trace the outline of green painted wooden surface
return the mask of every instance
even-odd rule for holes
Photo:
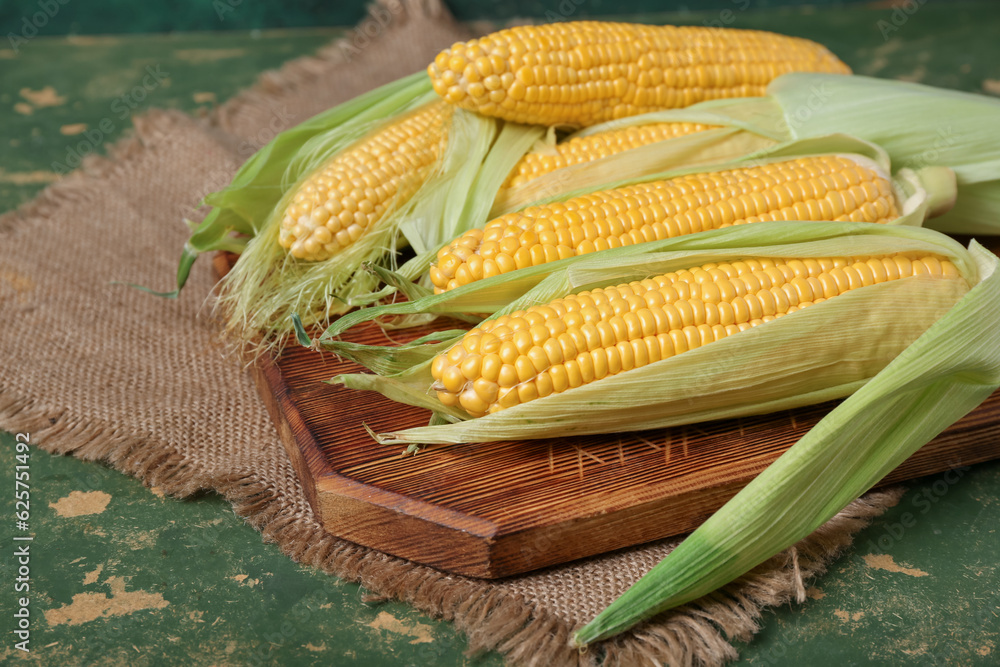
[[[5,26],[4,35],[15,34],[13,42],[30,35],[55,36],[65,34],[102,34],[254,29],[352,25],[363,19],[370,3],[366,0],[341,0],[337,2],[318,2],[314,0],[285,0],[279,3],[266,0],[174,0],[168,3],[136,3],[132,0],[92,0],[88,2],[73,0],[3,0],[0,4],[0,26]],[[603,17],[612,14],[634,14],[653,11],[689,12],[693,8],[713,10],[759,8],[798,5],[860,4],[867,0],[705,0],[698,2],[675,0],[444,0],[444,4],[461,20],[502,19],[530,16],[559,20],[570,13],[579,18]]]
[[[145,488],[140,482],[103,466],[32,449],[29,460],[31,496],[29,532],[18,531],[14,522],[14,436],[0,433],[4,521],[0,529],[3,557],[0,597],[0,664],[75,665],[189,665],[308,664],[319,662],[340,665],[465,665],[463,641],[449,624],[426,617],[402,603],[363,604],[361,588],[292,562],[234,514],[227,503],[213,493],[179,501]],[[31,651],[25,655],[14,647],[12,618],[18,597],[30,595]],[[12,548],[14,535],[34,535],[30,545],[30,592],[15,592],[16,568]],[[502,664],[497,656],[475,663],[484,666]]]
[[[0,48],[0,69],[3,85],[0,89],[0,155],[0,211],[17,207],[91,152],[103,153],[104,145],[121,137],[131,126],[131,115],[152,107],[180,109],[195,114],[251,85],[259,73],[300,55],[307,54],[346,32],[342,29],[305,29],[292,32],[273,31],[251,33],[193,34],[51,38],[38,37],[16,52]]]
[[[156,495],[131,478],[96,464],[31,450],[31,651],[27,656],[14,649],[15,574],[13,502],[15,454],[13,437],[0,436],[1,545],[0,662],[17,659],[38,664],[179,664],[204,665],[289,664],[496,665],[502,661],[495,654],[471,663],[463,654],[464,642],[450,626],[397,603],[365,605],[362,589],[292,563],[245,524],[214,494],[179,501]],[[738,646],[746,665],[993,664],[1000,662],[1000,580],[996,555],[1000,546],[1000,462],[911,482],[903,502],[861,534],[854,547],[812,588],[809,603],[765,612],[762,632],[748,645]],[[197,112],[249,85],[261,70],[311,51],[341,32],[332,28],[280,32],[158,35],[137,37],[33,39],[16,53],[0,51],[0,211],[17,207],[51,181],[72,152],[121,137],[129,129],[129,116],[118,117],[151,67],[167,74],[130,113],[155,105]],[[640,17],[698,24],[719,20],[734,27],[762,27],[823,40],[859,72],[969,90],[995,90],[1000,80],[1000,50],[993,36],[1000,33],[1000,6],[986,2],[955,5],[926,4],[895,27],[891,5],[847,10],[775,10]],[[85,141],[105,118],[113,124],[96,142]]]

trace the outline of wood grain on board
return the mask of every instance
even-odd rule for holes
[[[335,536],[449,572],[487,578],[508,576],[690,531],[733,496],[835,406],[831,403],[768,415],[623,434],[428,447],[414,457],[402,457],[399,445],[380,445],[365,431],[365,424],[376,433],[427,424],[428,411],[392,402],[376,393],[351,390],[324,382],[339,374],[363,371],[357,364],[291,344],[278,359],[263,357],[252,367],[257,384],[313,507],[326,529]],[[889,474],[882,483],[896,482],[1000,457],[1000,391]],[[343,338],[367,344],[392,344],[379,327],[371,324],[354,328]],[[418,329],[392,333],[394,342],[410,340],[429,331]],[[215,269],[224,274],[232,260],[219,254]]]

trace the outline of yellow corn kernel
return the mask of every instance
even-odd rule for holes
[[[653,26],[610,22],[582,21],[509,28],[469,42],[457,43],[437,56],[427,69],[436,93],[448,102],[482,114],[528,124],[584,126],[657,110],[687,106],[704,100],[763,95],[767,84],[779,75],[794,71],[850,73],[850,69],[823,46],[809,40],[760,31],[686,26]]]
[[[278,242],[296,258],[314,261],[328,259],[360,238],[390,210],[413,195],[427,177],[443,146],[447,120],[453,109],[443,102],[436,102],[418,109],[358,142],[334,157],[299,186],[282,218]]]
[[[561,168],[589,162],[635,148],[709,129],[713,126],[695,123],[677,122],[668,122],[631,126],[626,128],[596,133],[592,135],[568,139],[549,148],[525,154],[512,170],[503,187],[509,188],[518,186]]]
[[[953,279],[959,274],[950,261],[930,255],[899,254],[887,256],[809,260],[763,258],[712,264],[658,276],[650,280],[592,290],[484,322],[431,362],[433,388],[444,405],[460,405],[471,415],[476,417],[641,367],[744,331],[861,287],[914,276]],[[495,334],[503,346],[516,334],[504,322],[521,318],[526,321],[540,320],[534,347],[502,367],[498,385],[495,371],[486,377],[487,362],[467,361],[479,339]],[[581,325],[570,316],[598,301],[622,305],[619,313],[609,309],[600,313],[598,322]],[[706,293],[731,295],[717,302],[678,296],[681,291],[693,294]],[[584,327],[615,330],[598,342]],[[571,341],[578,339],[600,347],[578,350]],[[479,365],[485,370],[482,376],[468,377],[470,371]],[[653,323],[654,327],[639,326],[641,322]]]
[[[541,240],[554,241],[555,259],[746,223],[777,220],[853,220],[884,224],[900,215],[889,178],[847,156],[825,155],[797,159],[755,167],[690,175],[583,195],[566,201],[532,207],[494,219],[483,228],[464,233],[438,252],[435,266],[429,274],[438,294],[473,281],[472,270],[461,270],[473,255],[492,260],[500,250],[510,250],[519,260],[497,264],[499,274],[551,261],[553,252],[546,253]],[[843,190],[835,190],[838,175],[848,173],[862,183],[875,185],[868,189],[857,186],[866,199],[852,200],[850,206],[843,203]],[[828,217],[823,211],[834,201],[839,202],[840,215]]]

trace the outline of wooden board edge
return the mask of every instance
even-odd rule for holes
[[[502,529],[488,522],[477,525],[467,516],[425,503],[426,512],[421,512],[420,503],[335,475],[319,480],[317,509],[323,526],[333,534],[353,542],[450,573],[488,579],[508,577],[630,547],[622,547],[622,534],[635,546],[688,533],[699,526],[757,475],[751,474],[740,479],[632,506],[626,510],[597,514],[555,524],[502,533]],[[946,434],[925,445],[872,488],[876,488],[962,468],[1000,457],[1000,437],[987,433],[973,440],[971,450],[955,456],[953,448],[960,440],[964,446],[970,445],[964,430]],[[672,521],[648,522],[650,515],[682,517]],[[586,541],[574,539],[582,529],[592,536]],[[409,502],[405,513],[394,503]],[[659,530],[649,531],[648,525],[656,525]],[[683,506],[684,512],[674,512]],[[614,530],[599,530],[613,526]]]
[[[445,572],[480,578],[495,578],[499,576],[490,566],[493,541],[490,537],[456,529],[424,518],[414,516],[346,494],[320,491],[314,506],[322,524],[327,531],[342,539]],[[374,544],[384,545],[390,542],[398,546],[391,551],[370,546]]]
[[[318,446],[309,433],[299,412],[290,401],[281,402],[289,393],[279,370],[270,358],[263,358],[251,365],[251,374],[258,392],[278,432],[279,438],[290,460],[308,501],[315,511],[317,504],[317,493],[314,475],[323,474],[324,460]],[[309,449],[321,470],[312,469],[304,448]]]

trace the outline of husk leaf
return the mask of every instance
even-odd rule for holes
[[[896,168],[920,169],[938,164],[955,170],[962,195],[958,207],[930,223],[930,227],[951,233],[999,233],[1000,225],[1000,144],[994,135],[1000,124],[1000,100],[987,96],[898,81],[859,76],[801,72],[783,75],[770,83],[767,97],[708,101],[685,108],[634,116],[589,127],[571,136],[577,137],[629,126],[660,122],[694,122],[717,126],[713,129],[626,151],[587,164],[561,169],[499,195],[493,213],[498,215],[559,196],[571,188],[599,186],[657,171],[721,163],[762,149],[769,144],[842,133],[877,143],[887,152]]]
[[[441,294],[429,295],[410,301],[362,309],[347,314],[335,321],[320,337],[319,344],[328,344],[349,328],[363,322],[391,316],[413,316],[418,314],[475,313],[489,314],[503,308],[543,280],[547,276],[582,260],[617,262],[634,254],[685,247],[691,238],[703,237],[704,233],[636,245],[556,261],[473,282]],[[765,164],[800,156],[818,154],[827,151],[849,154],[860,160],[870,160],[870,164],[888,174],[888,157],[876,146],[841,134],[781,144],[711,169],[715,170]],[[954,198],[954,184],[946,179],[937,178],[925,180],[924,175],[940,175],[938,171],[900,172],[894,181],[899,198],[903,201],[903,214],[890,224],[920,226],[928,214],[930,207],[941,200]],[[649,176],[641,180],[668,178],[699,170],[677,170]],[[560,199],[585,193],[574,191],[563,195]],[[406,280],[400,275],[396,280]]]
[[[956,172],[960,204],[948,213],[930,222],[928,226],[950,233],[999,233],[1000,229],[1000,146],[996,136],[1000,123],[1000,100],[983,95],[937,88],[920,84],[858,76],[845,76],[816,73],[790,73],[777,78],[768,87],[768,99],[775,102],[784,118],[789,139],[840,132],[878,143],[888,154],[896,167],[916,170],[931,165],[947,166]],[[754,109],[760,109],[760,102],[753,102]]]
[[[497,196],[491,211],[491,218],[522,209],[536,202],[550,200],[568,191],[604,189],[605,184],[631,178],[641,178],[644,174],[657,173],[676,168],[691,168],[722,163],[773,145],[776,141],[748,131],[729,127],[718,127],[637,147],[591,161],[560,168],[520,185],[503,190]]]
[[[1000,280],[997,258],[973,240],[968,253],[977,264],[978,282],[954,307],[872,379],[818,423],[806,435],[701,526],[657,566],[574,636],[579,645],[611,636],[652,615],[704,595],[743,574],[776,553],[802,539],[886,475],[920,447],[987,398],[1000,384]]]
[[[213,207],[206,217],[195,227],[182,253],[177,276],[177,291],[164,296],[175,296],[184,285],[194,262],[201,253],[219,250],[241,253],[249,239],[261,229],[287,188],[288,183],[296,181],[308,166],[298,156],[304,147],[323,135],[328,152],[359,138],[375,123],[403,109],[432,89],[425,72],[418,72],[368,92],[322,113],[278,135],[250,157],[240,168],[228,186],[222,190],[206,196],[203,203]]]
[[[284,213],[302,182],[324,166],[335,153],[352,143],[335,137],[318,135],[301,148],[301,153],[291,156],[299,176],[293,184],[282,186],[285,192],[270,209],[264,222],[250,241],[233,268],[222,281],[218,306],[227,318],[226,328],[236,338],[260,350],[280,345],[284,335],[291,331],[290,314],[297,313],[306,327],[326,323],[331,315],[349,310],[356,299],[363,302],[378,284],[377,276],[371,272],[358,270],[365,264],[392,257],[399,242],[398,226],[413,201],[398,201],[356,241],[329,259],[315,262],[294,259],[279,243],[280,226]],[[381,122],[390,122],[400,113],[405,113],[431,101],[432,93],[420,96]],[[474,140],[473,135],[448,130],[448,148]],[[440,161],[424,185],[433,184],[450,176]],[[331,135],[342,135],[346,131],[340,127],[330,130]]]
[[[592,161],[559,169],[520,185],[501,191],[497,196],[491,212],[491,218],[522,208],[535,202],[549,200],[570,190],[601,189],[603,184],[669,170],[724,163],[788,139],[787,128],[770,103],[760,97],[737,100],[718,100],[687,108],[667,110],[623,118],[591,126],[568,136],[565,140],[652,123],[671,122],[701,123],[714,128],[627,150]]]
[[[547,302],[557,296],[630,281],[709,262],[748,257],[814,257],[883,255],[906,251],[933,253],[953,260],[966,280],[904,279],[858,289],[761,326],[653,364],[488,415],[443,426],[414,428],[379,436],[386,443],[459,443],[637,430],[776,411],[846,396],[874,375],[956,303],[977,277],[977,266],[962,246],[939,234],[924,229],[843,223],[775,224],[723,229],[716,236],[720,242],[712,249],[640,254],[616,265],[604,261],[580,263],[551,277],[506,310]],[[391,389],[398,398],[406,394],[404,402],[425,405],[431,381],[429,360],[402,373],[386,378],[369,375],[339,376],[338,381],[355,388]],[[728,236],[739,236],[742,243],[736,246]]]
[[[239,261],[224,281],[219,305],[228,315],[227,328],[239,338],[261,350],[280,345],[286,335],[292,331],[290,316],[295,313],[304,327],[327,324],[331,316],[391,294],[399,285],[391,281],[392,276],[384,273],[395,260],[395,251],[404,240],[423,252],[464,231],[469,225],[485,218],[488,212],[475,204],[469,193],[491,198],[501,182],[481,176],[483,163],[508,167],[542,129],[506,124],[459,109],[452,114],[444,150],[433,172],[409,201],[399,201],[357,241],[326,261],[310,262],[293,259],[277,242],[283,213],[300,184],[348,143],[320,134],[309,141],[293,159],[294,170],[301,174],[298,181],[286,187],[284,196],[274,205],[256,236],[249,242]],[[420,97],[399,112],[406,112],[433,99],[433,92]],[[382,278],[389,278],[390,286],[375,292]],[[404,292],[419,292],[419,285],[406,286]],[[389,263],[389,267],[374,268],[380,263]]]

